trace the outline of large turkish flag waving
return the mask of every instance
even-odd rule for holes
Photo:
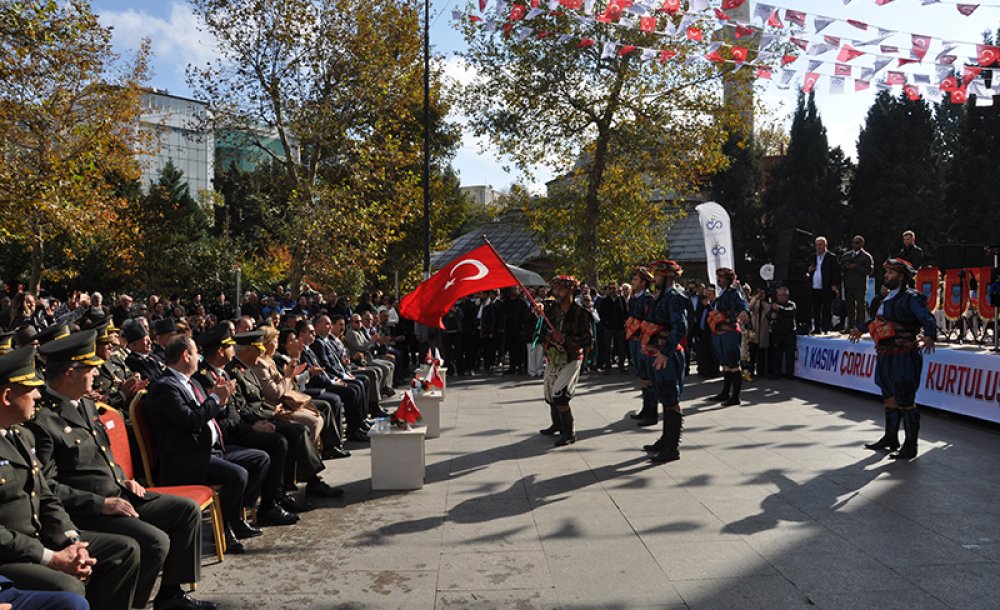
[[[516,285],[518,281],[508,267],[491,246],[483,245],[457,258],[422,283],[412,292],[402,298],[399,312],[401,316],[420,323],[426,326],[444,328],[440,320],[458,299],[477,292]]]

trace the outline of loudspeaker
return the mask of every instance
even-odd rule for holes
[[[782,281],[799,279],[805,277],[809,266],[814,259],[815,255],[813,234],[799,229],[787,229],[780,232],[777,237],[777,244],[775,252],[775,281]]]

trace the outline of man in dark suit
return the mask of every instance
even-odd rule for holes
[[[122,333],[131,351],[125,360],[125,366],[131,371],[139,374],[140,378],[151,383],[160,377],[164,370],[164,364],[151,355],[152,342],[145,327],[138,320],[128,320],[123,324]]]
[[[896,255],[896,257],[907,261],[916,269],[921,269],[923,262],[923,251],[915,242],[915,233],[911,230],[906,230],[902,235],[903,247]]]
[[[380,404],[378,373],[373,369],[351,366],[349,354],[345,344],[340,338],[345,333],[346,321],[342,316],[335,315],[332,319],[326,316],[318,316],[315,322],[316,338],[314,352],[328,374],[344,381],[350,385],[359,385],[363,388],[369,414],[378,417],[386,415]]]
[[[309,366],[310,375],[305,393],[322,399],[321,392],[329,392],[335,394],[341,401],[347,424],[346,438],[361,438],[370,426],[366,420],[367,407],[362,393],[359,387],[347,384],[343,381],[328,374],[322,365],[313,347],[319,347],[315,328],[312,322],[303,320],[296,324],[296,331],[303,346],[300,360]],[[351,455],[338,442],[330,445],[324,439],[324,459],[335,459]]]
[[[270,461],[266,453],[260,450],[225,445],[217,419],[234,391],[234,382],[218,383],[208,391],[191,378],[198,368],[197,348],[191,338],[181,335],[167,345],[165,356],[168,369],[150,388],[146,401],[145,411],[157,448],[159,469],[156,483],[164,485],[221,484],[219,493],[229,553],[241,553],[246,551],[239,540],[261,535],[261,531],[247,524],[240,511],[244,507],[251,508],[256,504]]]
[[[36,439],[36,456],[41,464],[47,481],[75,523],[87,529],[127,536],[136,540],[140,548],[139,580],[133,599],[133,607],[142,608],[147,604],[161,569],[163,576],[154,606],[157,610],[215,608],[215,604],[197,601],[184,593],[181,584],[198,582],[200,574],[201,540],[200,508],[192,499],[149,492],[134,480],[128,479],[110,451],[111,444],[94,402],[88,397],[97,369],[103,362],[95,354],[96,330],[87,330],[46,344],[38,351],[46,360],[47,385],[34,419],[26,423]]]
[[[290,525],[300,521],[297,513],[306,511],[312,508],[287,495],[284,488],[285,463],[288,459],[289,445],[285,437],[276,431],[273,424],[265,421],[244,422],[238,407],[240,402],[238,390],[222,409],[218,419],[224,444],[263,450],[269,456],[270,465],[261,487],[261,499],[257,514],[257,525]],[[225,368],[233,360],[235,343],[229,323],[223,322],[202,333],[196,341],[203,357],[203,364],[193,378],[204,387],[210,388],[220,383],[228,383],[230,378]]]
[[[165,365],[165,347],[178,333],[176,323],[173,317],[166,317],[153,322],[153,329],[155,337],[151,350],[150,355],[161,363]]]
[[[4,481],[0,486],[0,575],[9,579],[20,589],[66,592],[51,594],[56,602],[65,602],[65,608],[79,607],[78,595],[85,595],[93,608],[105,610],[126,610],[130,608],[139,573],[139,547],[134,539],[121,535],[79,531],[45,481],[40,464],[34,456],[34,439],[31,432],[19,426],[34,415],[39,386],[44,383],[35,369],[35,348],[24,347],[0,357],[0,480]]]
[[[828,243],[825,237],[820,236],[815,239],[816,254],[814,262],[809,266],[808,271],[812,289],[811,294],[811,305],[814,334],[830,332],[832,327],[831,310],[833,295],[833,285],[840,285],[840,267],[836,257],[827,249]]]

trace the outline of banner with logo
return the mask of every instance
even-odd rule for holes
[[[730,217],[724,208],[715,202],[707,202],[696,207],[704,237],[709,281],[714,283],[717,269],[723,268],[735,269]]]
[[[1000,356],[989,353],[971,352],[939,347],[932,355],[925,355],[920,387],[917,394],[917,404],[994,422],[1000,423]],[[877,395],[882,394],[874,381],[876,355],[873,344],[866,340],[854,345],[845,339],[798,336],[795,375],[800,378]]]

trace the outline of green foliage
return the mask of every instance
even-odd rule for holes
[[[663,227],[672,212],[676,200],[697,190],[702,176],[712,174],[726,162],[721,153],[725,132],[717,67],[703,62],[643,61],[634,54],[602,58],[603,44],[616,41],[619,27],[578,21],[569,13],[555,12],[532,19],[531,26],[547,34],[523,38],[515,34],[519,24],[501,22],[493,32],[479,24],[467,23],[463,27],[468,48],[462,55],[477,77],[464,91],[463,104],[474,132],[489,139],[527,175],[535,164],[547,166],[562,176],[548,197],[527,201],[523,209],[551,256],[562,262],[562,270],[578,273],[588,281],[666,248]],[[655,35],[637,35],[631,44],[654,47],[660,43]],[[682,57],[689,49],[680,41],[674,48]],[[591,41],[591,47],[579,48],[581,40]],[[569,42],[558,42],[565,34]]]
[[[858,140],[858,163],[850,193],[851,206],[854,210],[853,231],[866,237],[866,247],[878,261],[898,251],[903,230],[915,230],[922,247],[933,250],[947,236],[941,213],[942,193],[939,155],[939,131],[929,106],[924,100],[912,101],[903,94],[895,98],[889,92],[880,92],[868,113],[865,125]]]
[[[792,123],[787,153],[773,168],[771,185],[764,197],[763,205],[768,221],[768,240],[773,244],[779,231],[791,228],[797,228],[827,237],[832,248],[841,244],[847,229],[848,215],[845,192],[845,179],[850,176],[851,164],[839,148],[830,149],[826,131],[815,105],[814,94],[807,96],[800,94]]]
[[[762,154],[752,136],[747,137],[740,132],[733,132],[722,149],[729,160],[728,166],[712,178],[712,199],[724,207],[730,215],[733,233],[735,266],[740,276],[752,278],[759,267],[770,259],[765,244],[765,216],[761,198],[763,179]]]

